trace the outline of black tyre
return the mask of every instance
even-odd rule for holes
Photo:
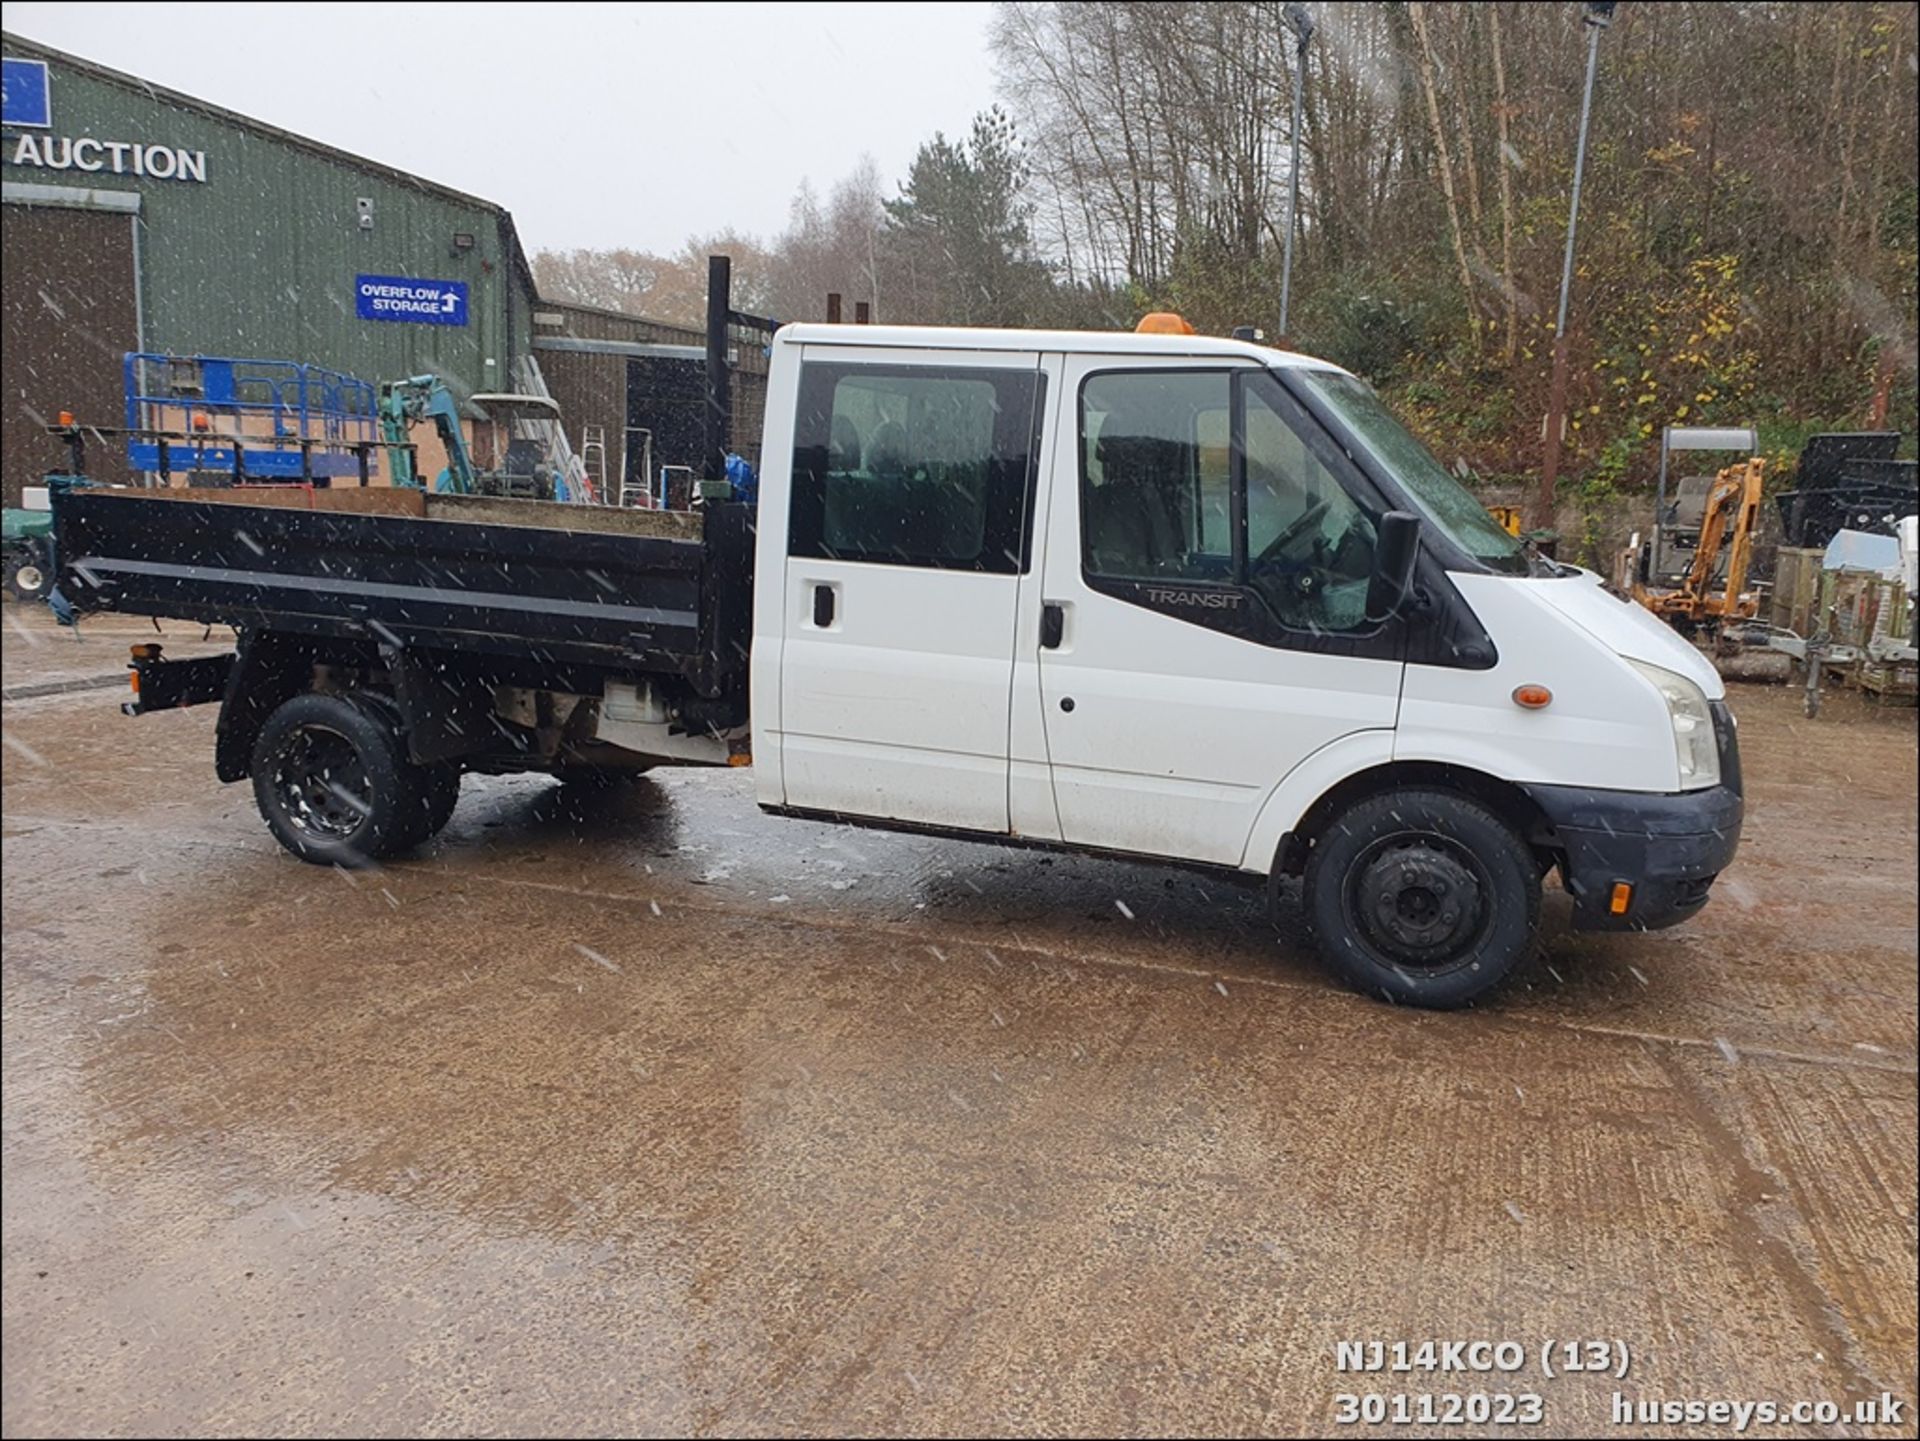
[[[365,691],[352,693],[349,699],[378,723],[391,729],[399,740],[399,752],[403,758],[401,778],[407,788],[402,804],[405,822],[386,853],[392,856],[415,848],[439,833],[449,820],[457,803],[462,774],[457,764],[440,762],[421,764],[406,760],[405,726],[399,704],[390,695]]]
[[[449,821],[458,801],[462,775],[456,764],[409,765],[412,794],[409,799],[410,819],[406,837],[399,848],[404,849],[422,844],[440,832]]]
[[[5,561],[4,585],[7,591],[21,601],[37,601],[43,599],[52,588],[52,576],[37,546],[7,554]]]
[[[1539,917],[1541,875],[1532,851],[1514,830],[1490,810],[1455,793],[1423,790],[1391,793],[1359,801],[1333,820],[1315,844],[1305,868],[1303,902],[1319,949],[1331,968],[1357,990],[1392,1002],[1437,1009],[1457,1008],[1479,999],[1507,979],[1533,950]]]
[[[306,693],[287,700],[267,718],[254,747],[251,771],[257,806],[278,841],[300,859],[317,864],[361,867],[405,847],[420,803],[401,736],[383,709],[337,695]]]

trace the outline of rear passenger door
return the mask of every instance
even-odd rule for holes
[[[803,356],[795,421],[781,671],[781,748],[786,804],[796,808],[1003,833],[1008,830],[1009,712],[1020,579],[1031,558],[1033,487],[1043,380],[1037,353],[889,350],[809,345]]]

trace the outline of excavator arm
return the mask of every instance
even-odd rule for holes
[[[415,424],[432,423],[447,455],[446,488],[457,494],[473,494],[476,489],[474,468],[461,426],[457,403],[443,381],[429,374],[385,383],[380,387],[380,416],[383,438],[389,449],[390,472],[395,486],[424,487],[424,478],[418,474],[406,437]]]
[[[1719,615],[1736,617],[1740,612],[1745,581],[1762,507],[1764,460],[1755,456],[1742,467],[1739,498],[1733,504],[1734,513],[1728,545],[1729,557],[1724,590],[1720,598]]]
[[[1719,471],[1705,504],[1699,540],[1686,580],[1679,593],[1689,611],[1727,616],[1737,613],[1762,496],[1763,458],[1753,457],[1741,465]],[[1712,578],[1723,547],[1727,550],[1728,564],[1723,591],[1717,596],[1711,593]]]

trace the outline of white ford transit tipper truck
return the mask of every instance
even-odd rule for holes
[[[73,605],[230,623],[240,636],[234,655],[180,662],[136,655],[131,712],[219,700],[216,765],[223,779],[250,778],[273,833],[303,859],[348,864],[414,846],[446,821],[463,770],[581,772],[751,760],[759,804],[775,813],[1181,863],[1270,881],[1303,876],[1302,902],[1326,961],[1359,990],[1401,1003],[1455,1007],[1495,987],[1534,947],[1543,877],[1558,870],[1580,928],[1663,928],[1694,914],[1735,852],[1743,814],[1734,726],[1717,673],[1692,647],[1584,571],[1530,555],[1397,423],[1366,384],[1331,364],[1242,342],[1187,335],[788,325],[773,339],[758,507],[717,501],[697,516],[357,490],[273,503],[254,492],[55,486],[61,587]]]

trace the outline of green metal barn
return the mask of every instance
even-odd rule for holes
[[[435,372],[460,394],[523,389],[522,360],[530,355],[534,283],[510,216],[502,207],[6,33],[3,156],[3,417],[5,504],[60,460],[60,449],[40,428],[62,410],[103,426],[122,424],[122,355],[131,350],[290,360],[326,366],[372,381]]]

